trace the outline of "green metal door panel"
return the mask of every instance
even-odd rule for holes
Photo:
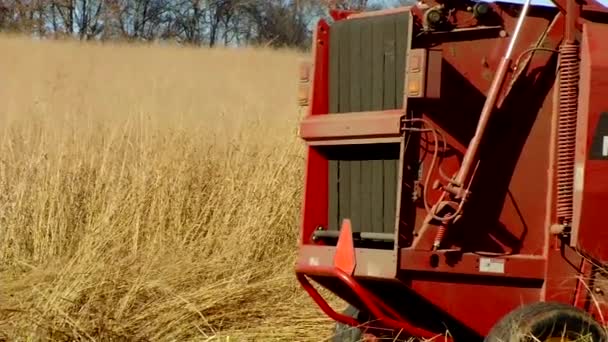
[[[403,107],[403,95],[406,58],[408,21],[410,17],[407,12],[389,15],[334,22],[330,29],[329,103],[330,115],[338,115],[342,113],[395,109]],[[336,147],[330,157],[329,168],[329,230],[337,230],[343,218],[351,219],[354,231],[392,233],[394,229],[399,152],[399,144],[377,144],[366,146],[360,145],[346,148]]]

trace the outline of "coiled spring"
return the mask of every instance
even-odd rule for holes
[[[560,223],[568,225],[571,222],[573,214],[573,191],[576,133],[579,69],[578,44],[566,42],[560,46],[559,101],[559,111],[557,145],[557,216]]]

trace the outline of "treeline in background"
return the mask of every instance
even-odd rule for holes
[[[315,22],[320,16],[327,15],[329,8],[352,9],[374,9],[394,5],[405,1],[333,0],[0,0],[0,28],[3,32],[24,33],[46,38],[57,38],[72,37],[82,40],[171,41],[183,44],[205,46],[227,45],[232,46],[257,45],[304,48],[309,45]]]

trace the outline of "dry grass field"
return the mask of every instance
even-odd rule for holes
[[[33,41],[16,37],[0,38],[0,300],[0,340],[21,341],[61,340],[248,341],[321,341],[332,334],[333,325],[298,287],[293,276],[303,172],[303,147],[296,135],[299,112],[296,104],[297,64],[301,55],[288,51],[191,49],[166,46],[135,46]]]

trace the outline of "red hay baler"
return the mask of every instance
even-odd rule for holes
[[[359,338],[402,337],[463,341],[527,341],[525,336],[548,342],[565,334],[567,341],[587,332],[593,342],[606,341],[604,318],[608,312],[606,264],[608,260],[608,226],[606,219],[608,212],[608,9],[598,1],[553,0],[553,6],[458,0],[440,2],[424,0],[410,7],[364,12],[331,10],[331,18],[319,20],[313,42],[312,62],[301,70],[300,102],[309,108],[298,129],[307,147],[306,173],[300,241],[296,271],[297,279],[323,312],[337,322],[337,341],[355,341]],[[312,284],[324,287],[350,304],[346,312],[336,311]]]

